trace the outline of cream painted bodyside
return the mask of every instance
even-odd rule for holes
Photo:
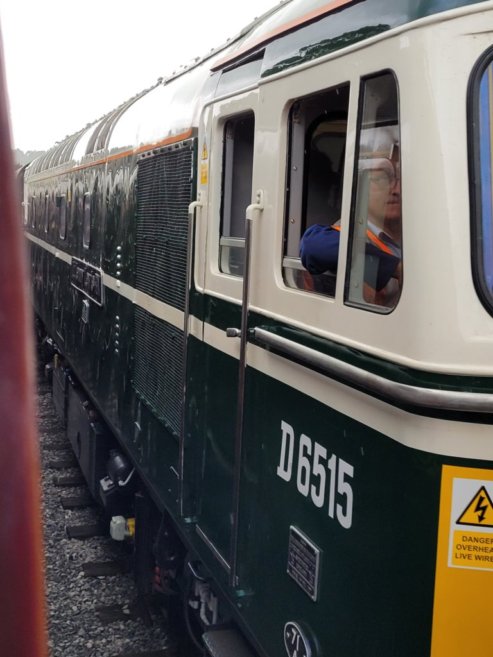
[[[254,103],[255,92],[219,102],[204,113],[199,135],[212,134],[223,116],[235,114],[250,102],[257,115],[253,191],[263,189],[265,209],[254,223],[249,305],[254,310],[332,340],[409,367],[446,373],[493,375],[493,321],[478,299],[473,283],[470,260],[470,233],[466,110],[468,81],[477,58],[493,43],[493,2],[437,15],[371,40],[367,45],[353,47],[260,83],[257,108]],[[399,85],[401,114],[404,284],[400,301],[393,313],[383,315],[343,305],[344,271],[351,200],[358,93],[361,78],[389,68],[395,73]],[[281,276],[289,108],[296,98],[344,83],[350,82],[349,128],[342,213],[342,232],[336,298],[330,299],[286,287]],[[208,200],[201,214],[201,231],[207,222],[207,250],[202,251],[203,233],[198,234],[199,253],[207,253],[207,263],[197,259],[196,281],[207,294],[241,302],[241,280],[217,272],[218,253],[221,153],[212,149],[209,180],[214,183],[199,188]]]
[[[202,114],[199,131],[199,185],[201,206],[197,215],[195,275],[195,285],[200,291],[209,290],[217,297],[241,303],[242,289],[242,278],[222,273],[219,268],[219,245],[223,142],[224,125],[229,118],[248,111],[254,112],[256,122],[258,115],[258,89],[254,88],[238,95],[227,97],[207,106]],[[201,166],[207,166],[207,184],[201,184]],[[201,160],[201,155],[207,152],[207,161]]]
[[[25,233],[25,237],[35,244],[40,246],[53,255],[57,258],[63,261],[68,264],[71,264],[72,260],[72,256],[64,251],[59,249],[31,234],[26,231]]]

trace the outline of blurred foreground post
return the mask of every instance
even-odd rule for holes
[[[32,320],[30,311],[24,247],[18,194],[15,183],[14,165],[11,144],[4,67],[3,47],[0,42],[0,483],[0,655],[7,657],[45,657],[46,651],[41,522],[38,449],[34,395],[34,354],[32,340]]]

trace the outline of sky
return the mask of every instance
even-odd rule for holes
[[[234,36],[253,19],[277,4],[279,0],[249,0],[242,2],[223,0],[139,0],[135,1],[109,0],[0,0],[0,17],[10,109],[13,146],[22,150],[44,150],[98,118],[132,96],[196,57],[202,56]]]

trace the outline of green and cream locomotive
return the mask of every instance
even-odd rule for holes
[[[493,637],[491,589],[493,578],[493,2],[489,0],[286,0],[206,57],[137,96],[54,147],[25,170],[24,219],[31,260],[35,310],[57,355],[53,372],[54,400],[93,494],[101,498],[113,520],[135,512],[137,569],[144,590],[156,565],[161,589],[182,592],[200,640],[210,655],[432,657],[491,654]]]

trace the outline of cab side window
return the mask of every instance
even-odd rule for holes
[[[235,276],[243,276],[245,253],[245,219],[247,206],[251,204],[252,192],[253,159],[254,137],[254,112],[249,112],[227,120],[224,126],[223,139],[223,162],[221,208],[220,261],[220,271]]]
[[[83,199],[83,246],[86,250],[90,247],[91,239],[91,193],[85,193]]]
[[[66,240],[67,224],[67,203],[66,194],[61,195],[56,197],[56,206],[58,210],[59,236],[61,240]]]
[[[37,199],[35,194],[31,196],[30,209],[30,224],[33,229],[36,225],[36,219],[37,203]]]
[[[485,308],[493,315],[493,49],[490,48],[481,58],[473,70],[470,87],[468,115],[470,142],[470,159],[471,229],[472,267],[476,290]]]
[[[390,312],[398,302],[402,286],[402,236],[400,138],[397,82],[392,72],[387,72],[364,79],[361,86],[357,152],[355,163],[355,192],[351,220],[348,278],[346,282],[346,303],[377,312]]]
[[[45,193],[44,202],[43,218],[43,222],[44,232],[48,233],[50,213],[50,197],[48,193]]]
[[[289,119],[289,165],[286,184],[286,206],[285,239],[283,263],[283,273],[285,284],[291,287],[334,297],[335,290],[338,248],[338,242],[332,268],[317,269],[311,266],[311,262],[304,262],[302,238],[320,230],[338,230],[341,210],[349,96],[349,84],[299,99],[292,106]]]

